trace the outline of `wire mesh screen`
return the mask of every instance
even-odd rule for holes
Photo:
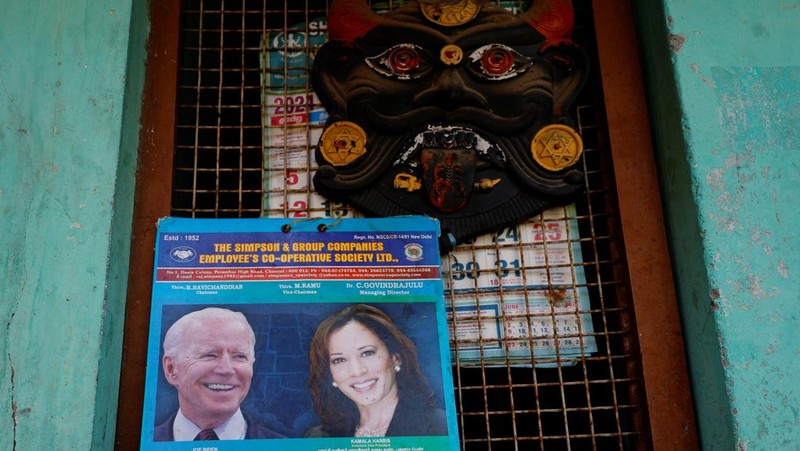
[[[460,245],[442,259],[445,299],[449,313],[454,381],[462,448],[466,450],[570,449],[575,450],[646,449],[649,443],[646,411],[637,356],[636,332],[630,319],[624,267],[624,251],[618,229],[606,123],[597,65],[593,64],[589,82],[572,108],[585,144],[583,163],[585,189],[575,205],[553,209],[523,223]],[[185,0],[183,5],[172,214],[187,217],[351,217],[359,215],[346,205],[328,201],[313,191],[314,149],[325,117],[308,81],[309,68],[316,48],[324,41],[324,21],[328,3],[323,0]],[[591,1],[575,0],[576,26],[573,38],[594,55]],[[390,1],[372,8],[390,10],[396,5]]]

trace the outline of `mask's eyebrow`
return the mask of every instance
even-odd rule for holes
[[[493,33],[490,35],[478,33],[469,33],[454,39],[455,43],[465,49],[471,49],[476,48],[493,43],[501,43],[510,47],[521,48],[529,48],[536,51],[543,45],[544,39],[539,37],[530,27],[520,27],[516,29],[503,30],[499,33]]]
[[[451,39],[446,35],[432,28],[412,23],[405,23],[392,21],[384,24],[367,34],[366,38],[361,40],[362,45],[369,46],[392,45],[398,43],[412,43],[431,48],[450,43]]]

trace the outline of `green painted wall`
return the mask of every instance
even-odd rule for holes
[[[749,1],[639,0],[639,17],[645,53],[653,122],[701,438],[705,449],[800,449],[800,396],[797,381],[800,242],[794,229],[800,218],[800,52],[796,50],[800,8],[799,0]],[[0,268],[0,449],[110,449],[113,444],[134,175],[146,30],[146,2],[141,0],[5,2],[0,20]]]
[[[134,173],[144,69],[145,3],[131,0],[30,0],[4,3],[0,21],[0,181],[0,350],[0,449],[34,450],[55,449],[109,449],[113,446],[130,235]]]
[[[800,4],[797,0],[766,1],[732,0],[691,1],[687,0],[638,1],[638,13],[646,64],[652,117],[669,230],[701,440],[704,449],[771,450],[800,449],[800,385],[797,374],[800,367],[800,239],[796,230],[800,217],[800,52],[797,48]]]

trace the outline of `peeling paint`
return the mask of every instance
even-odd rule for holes
[[[721,348],[721,363],[723,368],[727,369],[730,365],[730,363],[727,356],[727,350],[723,345]],[[734,410],[733,414],[735,415],[736,413]]]
[[[777,268],[778,272],[782,278],[787,279],[789,278],[788,269],[787,265],[786,265],[782,259],[779,259],[777,263]]]
[[[687,39],[683,36],[678,34],[669,34],[669,46],[671,51],[675,53],[679,53]]]
[[[711,80],[703,75],[701,73],[697,65],[695,64],[689,64],[690,69],[696,74],[698,75],[703,82],[705,84],[709,87],[713,89],[717,88],[716,87],[715,83]]]
[[[770,294],[762,286],[764,279],[763,277],[754,274],[750,274],[741,279],[730,281],[736,291],[748,294],[750,298],[755,300],[764,301],[775,298],[778,294],[774,288]],[[743,303],[739,309],[746,310],[751,310],[753,307]]]
[[[720,211],[731,213],[739,213],[743,202],[743,198],[741,194],[737,193],[733,193],[726,191],[720,194],[716,199],[717,206]],[[735,222],[735,219],[730,219]]]
[[[709,187],[716,191],[720,191],[724,189],[725,185],[724,180],[724,170],[717,168],[710,170],[706,177],[706,182]]]
[[[757,227],[752,227],[749,229],[750,239],[750,244],[753,245],[757,244],[761,245],[763,251],[766,256],[771,256],[773,252],[773,248],[768,243],[772,236],[772,233],[767,230],[763,230]]]
[[[732,152],[725,158],[724,165],[725,169],[731,169],[740,170],[744,168],[749,168],[755,164],[755,157],[751,153],[747,152]]]
[[[715,82],[719,87],[717,104],[722,128],[725,134],[723,145],[732,149],[758,149],[762,152],[771,152],[777,149],[800,149],[800,111],[798,104],[797,86],[800,82],[800,67],[712,67],[711,71]]]

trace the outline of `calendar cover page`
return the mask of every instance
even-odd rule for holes
[[[158,225],[141,441],[142,450],[351,450],[412,451],[458,449],[458,434],[438,246],[439,222],[425,216],[373,219],[162,219]]]

